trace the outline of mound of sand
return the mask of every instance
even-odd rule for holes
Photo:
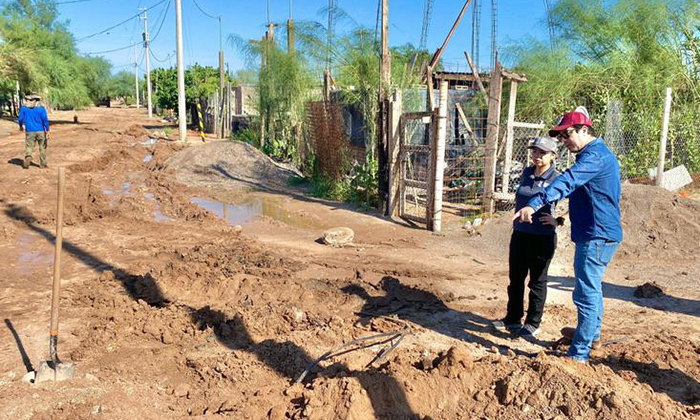
[[[215,186],[230,189],[251,189],[279,191],[287,190],[287,179],[300,174],[275,162],[257,149],[245,143],[236,141],[219,141],[200,146],[187,148],[171,157],[167,162],[167,166],[176,171],[178,180],[189,185],[202,186]]]
[[[695,258],[697,245],[700,241],[700,224],[698,217],[700,213],[700,201],[684,197],[655,186],[632,184],[625,184],[622,188],[621,211],[624,239],[614,259],[628,262],[658,260],[676,261]],[[481,236],[473,239],[488,256],[507,259],[508,247],[511,231],[511,221],[510,212],[493,219],[485,225]],[[554,260],[570,266],[573,259],[574,247],[570,240],[570,226],[568,221],[564,228],[558,229],[558,247]]]

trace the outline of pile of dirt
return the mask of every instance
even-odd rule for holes
[[[624,184],[622,188],[621,209],[621,218],[624,234],[624,239],[615,257],[617,261],[631,263],[654,260],[658,263],[659,258],[668,261],[689,260],[697,258],[697,245],[700,241],[700,225],[697,221],[697,216],[700,212],[700,201],[683,197],[656,186],[632,184]],[[501,259],[507,258],[509,241],[512,230],[511,213],[506,213],[490,220],[483,228],[481,235],[470,239],[489,256]],[[574,246],[570,239],[570,225],[567,219],[566,226],[557,230],[558,245],[554,261],[568,266],[573,262]],[[566,206],[568,201],[559,205]]]
[[[178,153],[168,160],[167,165],[176,172],[179,180],[189,185],[216,187],[223,187],[229,189],[252,189],[278,191],[288,191],[287,180],[292,177],[300,174],[275,162],[257,149],[245,143],[236,141],[208,142],[206,145],[188,148]]]
[[[622,194],[621,209],[624,234],[624,240],[620,249],[622,256],[636,258],[657,258],[661,255],[671,261],[676,261],[680,259],[697,258],[697,245],[700,241],[700,224],[697,219],[700,212],[700,201],[688,198],[683,198],[664,189],[652,186],[629,184],[623,186]]]
[[[124,132],[125,135],[131,136],[141,140],[145,139],[150,137],[150,132],[140,124],[133,124],[128,126]]]
[[[347,280],[342,290],[337,282],[299,278],[300,264],[250,243],[243,237],[230,237],[225,244],[213,241],[192,247],[167,246],[131,272],[115,268],[69,296],[74,303],[91,308],[84,330],[78,332],[81,345],[70,356],[86,367],[107,348],[120,354],[129,349],[143,355],[117,367],[120,380],[138,382],[146,372],[157,377],[163,392],[151,395],[157,406],[167,407],[176,416],[220,414],[235,418],[300,419],[451,419],[463,417],[465,412],[480,413],[483,418],[519,419],[525,417],[542,419],[651,418],[666,419],[691,418],[699,386],[687,380],[683,372],[698,373],[692,357],[700,346],[678,337],[608,346],[593,365],[583,365],[541,352],[536,357],[477,350],[478,343],[461,343],[437,354],[411,342],[400,346],[380,365],[371,365],[376,353],[366,348],[320,364],[302,384],[293,385],[294,380],[322,352],[347,340],[396,328],[393,324],[378,318],[366,325],[353,314],[354,304],[340,291],[364,286],[360,280]],[[406,306],[434,300],[392,278],[390,292]],[[432,312],[449,310],[444,305],[430,306]],[[231,394],[231,387],[244,391]]]

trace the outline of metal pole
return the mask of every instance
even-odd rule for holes
[[[187,132],[186,121],[187,117],[186,113],[184,73],[183,47],[182,36],[182,21],[181,0],[175,0],[176,18],[176,34],[177,56],[177,73],[178,95],[178,110],[179,132],[180,141],[187,142]]]
[[[134,54],[135,62],[134,60],[135,76],[135,88],[136,108],[140,108],[139,88],[138,79],[138,58],[137,49],[135,45],[134,50]]]
[[[147,20],[147,11],[145,8],[143,11],[144,32],[143,36],[144,40],[145,55],[146,71],[147,93],[147,99],[148,117],[152,119],[152,90],[150,70],[150,55],[149,36]]]
[[[56,227],[54,269],[51,308],[50,329],[50,356],[55,370],[58,362],[57,348],[58,334],[58,313],[60,297],[61,263],[62,241],[62,233],[64,201],[65,171],[65,167],[58,167],[58,185],[57,204]]]
[[[668,87],[666,91],[665,103],[663,119],[658,162],[657,170],[656,185],[662,188],[663,184],[663,179],[665,160],[667,140],[671,105],[672,99],[672,88]]]

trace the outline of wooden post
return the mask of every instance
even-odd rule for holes
[[[295,30],[294,25],[294,21],[290,18],[287,22],[287,50],[290,54],[294,53],[295,49],[294,30]]]
[[[487,97],[487,93],[479,75],[478,71],[471,58],[467,51],[463,51],[469,66],[480,90]]]
[[[484,165],[483,172],[484,177],[483,184],[483,211],[490,217],[493,213],[494,207],[495,176],[497,144],[499,131],[502,88],[502,79],[500,62],[496,59],[496,67],[492,73],[490,81],[487,124],[487,133],[485,147]]]
[[[381,29],[381,46],[382,52],[380,64],[380,89],[378,101],[379,101],[379,124],[377,148],[378,166],[378,209],[387,216],[389,213],[389,158],[388,146],[391,129],[388,118],[389,98],[391,90],[391,62],[389,52],[389,42],[388,38],[389,26],[388,20],[389,6],[389,0],[382,0]]]
[[[399,181],[401,176],[400,169],[401,163],[399,159],[401,144],[400,122],[402,111],[402,95],[400,90],[396,90],[393,95],[392,100],[390,103],[388,119],[389,134],[388,155],[389,190],[388,193],[388,216],[393,217],[397,211],[397,203],[399,199]]]
[[[62,233],[64,201],[65,179],[65,167],[58,167],[58,174],[57,205],[54,266],[50,326],[50,355],[54,365],[58,361],[57,354],[58,328],[58,314],[60,299],[61,265],[62,241]]]
[[[672,88],[668,87],[666,90],[665,104],[663,118],[662,128],[658,161],[656,182],[656,186],[663,187],[663,179],[665,160],[667,142],[672,96]]]
[[[467,118],[460,103],[455,101],[455,106],[458,112],[459,117],[463,124],[464,124],[468,134],[472,140],[474,148],[478,145],[478,141],[474,132],[470,124],[469,123]]]
[[[448,90],[449,82],[444,80],[440,82],[439,95],[439,103],[437,115],[437,124],[436,135],[432,141],[431,154],[433,157],[433,165],[431,165],[431,180],[429,187],[433,190],[430,195],[432,199],[429,205],[431,208],[429,222],[429,229],[435,232],[441,232],[444,169],[445,147],[447,131],[447,108]]]
[[[514,131],[515,113],[518,82],[515,80],[510,80],[510,88],[509,103],[507,121],[507,127],[504,162],[502,177],[502,192],[507,194],[509,186],[510,172],[512,161],[512,155],[514,136]]]

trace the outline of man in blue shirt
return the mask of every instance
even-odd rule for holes
[[[550,136],[559,138],[568,150],[577,154],[575,164],[561,175],[549,186],[529,200],[527,205],[518,211],[513,218],[532,224],[532,215],[542,207],[569,196],[569,215],[571,223],[571,237],[576,246],[574,265],[576,280],[573,299],[578,311],[578,324],[568,354],[574,360],[584,362],[589,361],[592,342],[600,339],[603,310],[602,279],[606,269],[622,239],[622,230],[620,218],[620,202],[621,188],[619,164],[615,156],[600,138],[596,137],[590,119],[585,112],[574,111],[564,115],[559,124],[550,131]]]
[[[40,163],[41,168],[47,168],[46,155],[47,142],[49,138],[49,124],[46,109],[39,104],[40,96],[36,94],[27,95],[28,106],[21,106],[18,121],[21,132],[24,128],[26,132],[25,141],[25,158],[23,162],[23,168],[28,169],[31,163],[33,149],[36,143],[39,147]]]

